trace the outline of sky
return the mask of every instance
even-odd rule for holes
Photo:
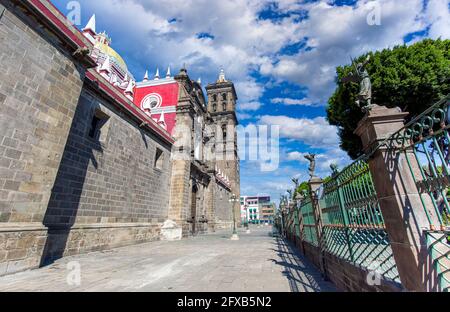
[[[237,109],[239,121],[243,129],[267,125],[273,130],[268,133],[272,148],[279,145],[279,160],[273,168],[263,168],[264,159],[252,160],[241,157],[241,195],[271,195],[274,201],[278,201],[280,196],[293,187],[291,180],[294,177],[304,181],[308,180],[308,163],[303,155],[311,152],[317,154],[317,174],[323,178],[330,174],[329,166],[334,163],[343,168],[351,162],[346,153],[339,148],[339,138],[335,127],[329,125],[326,119],[326,104],[336,87],[336,66],[350,64],[350,56],[355,57],[368,52],[416,42],[425,38],[450,39],[450,0],[259,0],[96,0],[80,0],[81,18],[79,28],[83,27],[95,12],[97,21],[97,31],[106,31],[112,39],[112,46],[124,59],[137,80],[141,80],[146,70],[154,73],[158,67],[163,71],[170,65],[174,74],[185,63],[192,80],[201,78],[204,85],[216,81],[221,67],[225,70],[227,78],[235,83],[239,99]],[[75,1],[53,0],[54,4],[65,14],[72,12]]]

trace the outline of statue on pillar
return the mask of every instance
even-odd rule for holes
[[[295,187],[294,191],[297,192],[299,185],[299,179],[297,178],[293,178],[292,181],[294,183]]]
[[[310,162],[309,171],[309,173],[311,178],[314,178],[315,176],[316,160],[315,161],[316,154],[310,154],[312,153],[308,154],[304,157]]]
[[[360,92],[357,99],[356,104],[359,108],[361,108],[364,113],[369,112],[375,105],[372,104],[372,85],[370,77],[367,71],[366,67],[370,60],[370,54],[366,60],[362,63],[355,64],[355,62],[352,58],[352,63],[355,69],[355,73],[350,73],[350,75],[342,79],[342,82],[345,83],[351,82],[360,83]]]
[[[291,190],[287,190],[287,192],[289,195],[288,199],[290,199],[290,201],[293,197],[294,192]]]
[[[333,178],[337,176],[338,174],[339,176],[339,168],[337,164],[335,163],[334,163],[330,165],[330,168],[332,172],[332,176]]]

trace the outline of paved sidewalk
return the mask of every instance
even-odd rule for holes
[[[302,292],[335,291],[334,287],[329,283],[322,280],[319,272],[281,239],[272,236],[271,227],[253,228],[252,234],[240,233],[241,241],[229,241],[229,233],[219,233],[173,242],[157,242],[120,248],[105,252],[99,252],[64,258],[47,267],[0,278],[0,291],[128,291],[132,292],[147,291],[165,292],[169,291],[194,292],[212,292],[216,291],[227,292]],[[71,271],[67,267],[79,263],[81,270],[81,286],[70,286],[67,282],[67,277]]]

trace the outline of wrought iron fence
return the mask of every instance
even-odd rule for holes
[[[431,258],[432,258],[438,275],[440,284],[440,288],[442,291],[449,292],[450,290],[450,251],[449,245],[450,243],[448,233],[430,232],[427,235],[427,243]]]
[[[372,177],[367,160],[381,148],[386,149],[394,164],[399,160],[398,156],[402,154],[412,175],[420,197],[422,207],[427,217],[430,230],[425,232],[430,257],[436,269],[442,291],[450,291],[450,124],[450,96],[447,97],[411,121],[406,126],[339,173],[323,185],[323,191],[319,203],[322,218],[321,249],[356,265],[367,268],[395,281],[400,282],[399,276]],[[300,235],[303,241],[319,246],[313,203],[310,199],[305,199],[295,213],[290,212],[291,232],[295,232],[291,224],[299,224],[297,217],[301,220]]]
[[[326,251],[355,264],[369,269],[395,281],[400,282],[397,269],[379,205],[371,174],[366,159],[359,159],[344,170],[324,185],[324,189],[320,204],[322,212],[323,232],[323,244]]]
[[[319,244],[317,232],[313,205],[311,200],[312,199],[308,198],[304,200],[300,206],[300,212],[302,219],[302,229],[301,234],[302,240],[307,242],[317,247]]]
[[[293,211],[288,208],[290,207],[287,207],[286,222],[285,221],[286,227],[286,233],[291,237],[293,237],[295,234],[295,227],[294,216]]]
[[[450,236],[450,132],[450,95],[415,118],[402,129],[393,135],[384,143],[393,154],[403,154],[407,162],[421,199],[421,203],[428,220],[430,231],[426,233],[429,250],[438,273],[442,290],[449,291],[450,269],[450,244],[448,240]]]

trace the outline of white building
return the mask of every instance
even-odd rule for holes
[[[270,196],[241,196],[241,217],[242,223],[246,223],[247,221],[251,224],[259,224],[263,222],[262,209],[263,205],[270,204],[271,199]]]

